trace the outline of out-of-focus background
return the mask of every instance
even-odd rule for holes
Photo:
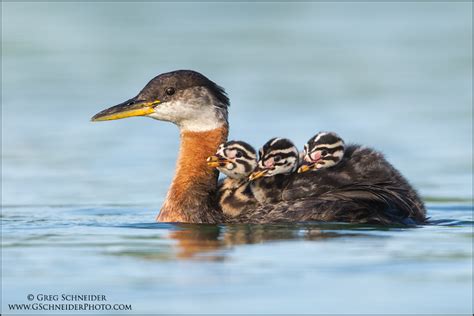
[[[60,292],[69,289],[88,294],[94,290],[108,294],[111,300],[132,302],[138,312],[265,312],[472,312],[472,222],[472,3],[445,3],[24,3],[2,2],[2,144],[3,312],[10,312],[6,303],[23,302],[30,291]],[[92,114],[134,96],[155,75],[177,69],[196,69],[227,89],[232,104],[230,110],[231,138],[245,140],[257,147],[273,136],[289,137],[300,147],[319,130],[337,131],[347,142],[361,143],[379,149],[416,186],[428,204],[430,217],[439,221],[441,227],[357,235],[359,230],[322,229],[343,237],[326,242],[307,241],[313,228],[293,227],[279,235],[278,242],[239,246],[269,239],[255,238],[254,227],[232,234],[234,228],[219,227],[203,236],[218,244],[204,263],[179,259],[193,257],[172,252],[184,242],[173,233],[186,231],[197,244],[203,229],[151,225],[172,178],[178,145],[177,127],[143,117],[104,123],[90,123]],[[254,236],[242,243],[234,240],[241,234]],[[362,292],[360,281],[369,282]]]

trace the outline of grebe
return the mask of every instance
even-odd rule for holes
[[[345,145],[343,140],[340,136],[333,132],[320,132],[308,140],[308,141],[304,146],[303,157],[303,161],[301,166],[298,170],[299,173],[323,168],[328,168],[337,165],[342,160],[344,153]]]
[[[289,139],[281,138],[272,138],[262,146],[259,151],[259,159],[256,167],[253,173],[248,178],[252,181],[250,185],[253,194],[259,203],[274,203],[282,200],[281,194],[288,183],[289,177],[287,176],[297,170],[299,161],[299,153],[295,145]]]
[[[219,86],[198,72],[187,70],[179,70],[159,75],[152,79],[135,97],[120,104],[104,110],[92,117],[92,121],[112,120],[136,116],[147,116],[158,120],[171,122],[179,126],[181,142],[175,175],[157,220],[162,222],[213,223],[233,222],[250,223],[291,222],[312,220],[391,224],[392,223],[423,222],[425,218],[425,211],[422,201],[404,178],[378,153],[372,150],[355,146],[346,148],[343,160],[338,165],[315,172],[293,173],[288,176],[291,180],[282,193],[284,201],[260,205],[253,210],[230,219],[219,210],[216,199],[217,171],[208,167],[206,159],[215,153],[219,145],[226,141],[228,133],[228,123],[227,119],[229,100],[223,88]],[[367,176],[362,179],[353,179],[350,172]],[[345,165],[347,170],[334,171]]]
[[[225,215],[233,217],[237,216],[247,209],[255,207],[257,202],[251,190],[248,177],[257,166],[257,154],[255,149],[250,145],[242,141],[229,141],[220,145],[215,155],[208,157],[207,162],[208,165],[215,168],[228,177],[218,183],[217,198],[218,204]]]
[[[358,200],[359,205],[355,207],[353,212],[347,212],[343,221],[358,222],[363,222],[367,221],[387,224],[393,222],[409,224],[426,222],[426,211],[424,205],[416,191],[402,175],[385,158],[382,153],[370,148],[353,144],[346,146],[342,138],[334,132],[320,132],[308,140],[304,147],[304,161],[298,170],[298,174],[313,170],[315,177],[308,188],[305,178],[297,178],[291,184],[294,188],[286,192],[292,199],[303,198],[310,196],[317,196],[321,199],[332,198],[336,197],[341,201],[345,200],[350,201]],[[319,175],[325,179],[317,186]],[[379,207],[383,208],[383,212],[374,211]],[[299,184],[304,185],[299,190],[295,190]],[[373,206],[364,208],[365,203]],[[328,217],[334,216],[332,212]]]
[[[219,205],[224,214],[235,217],[245,212],[251,212],[259,204],[281,201],[281,189],[287,185],[287,175],[295,171],[298,165],[298,152],[296,147],[290,140],[281,138],[272,138],[259,151],[260,158],[257,163],[256,150],[250,145],[242,141],[231,141],[220,145],[215,155],[208,158],[207,162],[209,166],[214,167],[228,177],[219,183],[217,196]]]

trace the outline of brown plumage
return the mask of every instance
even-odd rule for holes
[[[207,166],[206,159],[215,152],[217,146],[226,140],[228,132],[227,127],[224,127],[213,130],[204,132],[192,132],[186,131],[181,133],[181,144],[177,164],[177,170],[163,206],[157,218],[157,221],[164,222],[210,223],[217,223],[222,222],[223,215],[215,207],[216,202],[215,199],[217,180],[217,172]]]

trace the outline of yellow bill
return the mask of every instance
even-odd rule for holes
[[[115,120],[129,117],[138,116],[145,116],[154,113],[154,107],[162,101],[156,100],[151,102],[139,101],[134,100],[136,99],[132,99],[117,105],[109,108],[98,113],[92,117],[91,121],[100,121]]]
[[[263,177],[268,171],[268,169],[265,169],[261,170],[255,171],[250,174],[249,179],[250,181]]]
[[[212,156],[208,157],[206,161],[207,161],[207,165],[210,167],[218,167],[223,166],[230,161],[227,160],[222,158],[215,155]]]
[[[310,163],[312,164],[305,164],[299,167],[297,171],[297,173],[302,173],[312,170],[316,168],[316,164],[314,163]]]

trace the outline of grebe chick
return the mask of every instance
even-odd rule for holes
[[[215,168],[230,178],[235,180],[246,179],[257,166],[257,154],[255,149],[247,143],[242,141],[228,141],[228,142],[220,144],[215,155],[208,157],[207,162],[208,165]]]
[[[331,167],[337,165],[343,159],[345,148],[345,144],[342,138],[334,132],[319,132],[311,138],[308,141],[304,146],[303,159],[302,165],[298,168],[298,174],[310,170],[314,170]]]
[[[289,139],[281,138],[271,138],[259,151],[259,159],[256,167],[248,179],[252,181],[250,186],[255,197],[261,204],[266,203],[280,201],[282,190],[287,183],[288,175],[292,174],[298,168],[299,158],[299,153],[295,145]]]
[[[207,158],[207,165],[215,168],[228,177],[219,182],[217,192],[218,203],[223,213],[232,217],[238,216],[245,208],[254,206],[255,199],[250,189],[248,177],[257,166],[257,154],[254,148],[250,145],[242,141],[229,141],[218,146],[216,154]]]

